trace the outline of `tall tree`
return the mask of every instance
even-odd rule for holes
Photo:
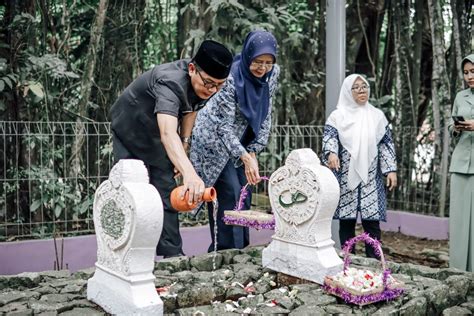
[[[448,167],[449,141],[448,125],[450,114],[450,100],[451,102],[448,74],[446,66],[444,42],[444,23],[442,17],[441,7],[439,2],[435,0],[428,0],[428,7],[430,19],[432,43],[433,43],[433,58],[432,89],[432,97],[433,113],[435,129],[437,153],[440,163],[441,176],[440,201],[439,212],[440,216],[444,216],[445,212],[446,192]]]
[[[420,127],[422,123],[418,117],[419,113],[418,109],[420,104],[420,86],[422,42],[423,37],[424,23],[425,20],[423,11],[424,5],[424,0],[416,0],[415,3],[414,26],[414,32],[412,38],[413,45],[411,63],[410,62],[411,68],[410,76],[411,82],[411,97],[413,104],[414,108],[414,112],[413,114],[417,119],[413,126]]]
[[[98,52],[97,69],[94,77],[95,81],[91,91],[93,96],[90,101],[95,103],[94,108],[89,108],[90,116],[99,121],[107,121],[107,116],[110,108],[125,87],[132,82],[134,78],[144,71],[145,63],[152,64],[157,61],[160,47],[156,42],[148,42],[148,33],[152,34],[154,40],[158,36],[153,32],[154,23],[156,16],[153,11],[155,7],[147,8],[147,0],[116,0],[109,3],[103,33],[102,49]]]
[[[82,76],[80,92],[81,90],[80,99],[78,105],[78,115],[82,116],[77,120],[79,132],[74,141],[72,148],[72,152],[70,162],[71,167],[70,172],[72,175],[76,175],[80,174],[81,168],[81,158],[82,148],[86,134],[83,120],[86,116],[87,107],[90,97],[92,84],[94,76],[94,72],[97,60],[97,53],[101,39],[108,4],[108,0],[100,0],[97,11],[96,18],[91,29],[91,35],[88,52],[86,59],[86,63],[85,70]]]

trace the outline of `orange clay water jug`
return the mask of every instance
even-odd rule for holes
[[[192,204],[188,204],[189,191],[186,192],[183,199],[180,198],[180,194],[183,186],[178,186],[171,192],[170,197],[171,206],[176,210],[181,212],[185,212],[190,211],[197,207],[198,203],[196,202]],[[216,200],[217,196],[216,190],[212,187],[208,187],[210,188],[205,188],[204,193],[202,197],[202,201],[206,202],[210,202]]]

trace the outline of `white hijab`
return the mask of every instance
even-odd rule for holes
[[[363,105],[357,104],[352,95],[352,87],[357,78],[361,78],[369,88],[368,82],[360,75],[356,74],[352,74],[345,79],[342,85],[336,110],[332,112],[326,123],[337,129],[340,141],[342,145],[351,154],[348,177],[348,185],[350,190],[354,190],[361,182],[367,184],[369,168],[372,162],[376,157],[378,153],[378,144],[384,135],[388,122],[385,116],[381,110],[377,109],[368,102]],[[368,92],[370,97],[370,90]]]

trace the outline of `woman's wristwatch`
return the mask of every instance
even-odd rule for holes
[[[185,137],[181,137],[181,141],[184,143],[186,143],[190,144],[191,140],[191,137],[189,136]]]

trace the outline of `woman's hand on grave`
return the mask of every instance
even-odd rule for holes
[[[260,178],[257,159],[249,153],[245,153],[241,158],[245,166],[245,173],[248,183],[255,185],[261,180]]]
[[[397,176],[395,172],[391,172],[387,174],[387,179],[386,186],[387,186],[389,191],[392,191],[397,185]]]
[[[328,157],[328,167],[332,170],[334,170],[339,171],[340,167],[340,161],[337,155],[333,153],[330,153]]]

